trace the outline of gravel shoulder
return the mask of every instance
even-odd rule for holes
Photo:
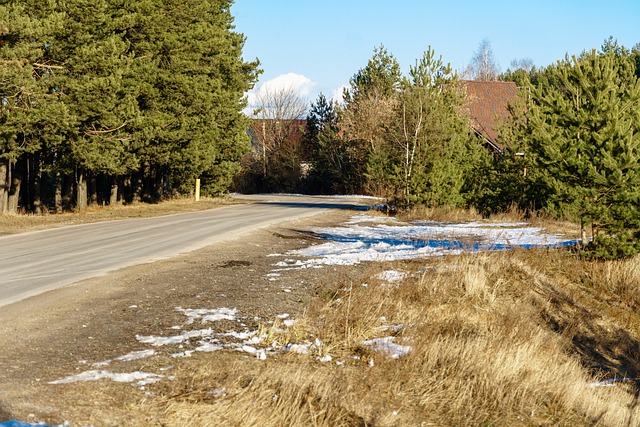
[[[48,384],[53,380],[80,372],[95,363],[117,357],[143,348],[135,335],[170,335],[172,325],[184,323],[184,316],[175,308],[235,308],[246,318],[258,322],[287,312],[293,317],[302,312],[319,287],[347,277],[353,269],[344,267],[298,270],[290,270],[280,276],[273,276],[274,264],[285,256],[271,256],[314,243],[313,237],[305,231],[317,226],[335,225],[349,218],[354,212],[333,210],[313,217],[260,230],[238,239],[209,247],[167,260],[126,268],[102,277],[83,281],[0,309],[0,420],[17,419],[28,421],[45,420],[50,423],[73,419],[98,425],[111,425],[109,411],[122,405],[123,401],[139,398],[140,390],[124,385],[102,397],[81,395],[74,387]],[[77,419],[79,413],[84,415],[82,420]]]

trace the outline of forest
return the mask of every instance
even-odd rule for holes
[[[201,178],[204,194],[215,195],[233,191],[292,191],[316,194],[368,194],[385,198],[394,211],[418,206],[474,209],[486,216],[514,209],[526,216],[543,215],[580,222],[584,244],[598,257],[625,257],[640,250],[640,82],[640,47],[626,48],[610,37],[601,47],[559,59],[556,63],[540,69],[524,59],[500,75],[486,60],[486,44],[469,72],[457,72],[429,47],[404,73],[394,56],[382,46],[376,47],[368,63],[355,72],[339,104],[321,95],[309,105],[284,92],[265,100],[252,118],[244,113],[248,94],[261,72],[258,58],[248,63],[241,56],[245,37],[234,29],[230,0],[67,0],[7,0],[0,2],[0,205],[1,214],[83,211],[90,204],[110,205],[143,201],[152,202],[192,192],[194,179]],[[464,79],[512,81],[517,84],[521,97],[510,106],[511,118],[500,126],[500,152],[491,151],[469,127]],[[260,119],[263,145],[252,147],[248,130]]]
[[[239,159],[248,149],[246,130],[250,120],[242,113],[244,94],[255,85],[259,71],[257,62],[242,61],[244,35],[234,32],[229,0],[131,0],[10,1],[0,3],[0,212],[60,212],[64,210],[83,210],[89,203],[108,204],[158,200],[191,190],[195,177],[202,178],[204,192],[219,193],[226,191],[234,174],[239,170]]]

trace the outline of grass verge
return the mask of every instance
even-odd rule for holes
[[[425,261],[399,262],[384,267],[411,273],[403,282],[390,284],[376,278],[380,265],[365,275],[336,285],[327,285],[293,328],[271,334],[269,339],[283,343],[317,339],[310,355],[288,353],[261,361],[247,357],[201,357],[186,361],[176,373],[176,380],[159,385],[159,394],[127,409],[147,423],[177,426],[205,425],[286,426],[529,425],[581,425],[634,426],[640,424],[637,383],[626,381],[611,387],[597,386],[599,380],[614,378],[640,378],[640,258],[622,262],[594,263],[583,261],[565,250],[539,250],[466,255]],[[384,336],[410,350],[393,359],[390,348],[374,349],[363,342]]]
[[[146,203],[122,204],[111,206],[90,205],[85,212],[67,212],[59,214],[32,214],[0,215],[0,235],[12,234],[77,224],[112,220],[158,216],[191,211],[211,209],[232,204],[244,203],[244,202],[225,197],[217,198],[203,198],[196,203],[192,198],[176,198],[153,204]]]

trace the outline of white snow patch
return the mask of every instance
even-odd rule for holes
[[[173,345],[180,344],[193,338],[199,338],[213,336],[213,330],[209,328],[207,329],[188,331],[183,331],[182,334],[163,337],[164,336],[144,336],[136,335],[137,340],[142,343],[149,344],[156,347],[168,345]]]
[[[418,222],[407,224],[400,223],[391,218],[366,215],[358,215],[342,226],[317,229],[313,231],[326,239],[324,243],[297,250],[289,251],[285,260],[278,262],[275,266],[290,269],[316,268],[327,265],[353,265],[367,261],[392,261],[427,257],[441,255],[458,254],[464,251],[497,250],[518,247],[531,248],[573,244],[575,240],[567,239],[560,235],[545,233],[544,229],[524,223],[488,223],[478,222],[456,223]],[[291,258],[291,256],[308,258],[304,260]],[[374,223],[369,225],[359,225],[364,223]]]
[[[386,270],[374,276],[377,278],[385,282],[393,283],[402,281],[407,275],[407,273],[394,270]]]
[[[197,321],[201,321],[201,323],[212,322],[224,320],[236,320],[237,309],[224,308],[210,309],[184,309],[180,307],[176,307],[176,310],[182,312],[188,319],[187,324],[191,324]]]
[[[131,373],[112,373],[108,371],[100,370],[91,370],[50,382],[48,384],[63,384],[77,382],[97,381],[103,379],[109,379],[116,382],[127,383],[136,383],[136,385],[141,386],[157,382],[165,378],[164,375],[155,374],[136,371]]]
[[[221,350],[225,347],[224,346],[220,344],[209,342],[201,342],[199,347],[196,348],[195,351],[206,352],[213,352]]]
[[[411,346],[400,345],[393,342],[394,337],[384,337],[365,341],[361,344],[371,347],[375,351],[379,351],[385,354],[393,359],[397,359],[408,354],[412,350]]]

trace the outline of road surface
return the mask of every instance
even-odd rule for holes
[[[236,196],[245,199],[259,200],[257,203],[230,206],[216,209],[158,217],[94,223],[0,237],[0,307],[51,290],[85,279],[101,275],[125,267],[167,258],[240,236],[253,230],[282,222],[317,214],[327,209],[360,208],[367,200],[343,197],[336,198],[271,195],[255,196]]]

